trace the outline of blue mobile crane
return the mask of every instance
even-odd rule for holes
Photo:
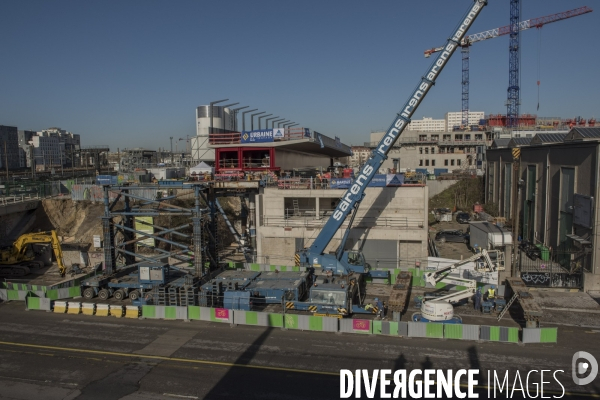
[[[487,2],[487,0],[474,0],[474,4],[467,13],[448,40],[443,49],[432,64],[404,106],[397,114],[394,120],[349,189],[345,192],[333,213],[311,246],[298,252],[301,265],[318,268],[335,276],[347,276],[357,274],[361,276],[369,275],[374,278],[384,278],[389,275],[387,271],[371,271],[361,251],[345,250],[345,245],[359,206],[365,195],[365,189],[374,177],[392,147],[411,120],[412,116],[430,89],[435,83],[436,79],[456,49],[460,47],[462,39]],[[323,253],[346,219],[351,214],[348,225],[335,255]]]

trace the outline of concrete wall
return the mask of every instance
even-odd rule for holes
[[[381,261],[390,267],[414,267],[416,261],[427,261],[427,187],[399,187],[397,188],[369,188],[356,216],[347,244],[347,248],[361,249],[368,249],[372,255],[377,255],[377,249],[372,248],[373,243],[380,245]],[[268,262],[272,264],[293,265],[295,252],[299,249],[311,245],[330,215],[322,215],[320,207],[325,203],[329,203],[331,198],[338,199],[344,194],[346,190],[289,190],[265,189],[257,197],[257,253],[259,262]],[[295,199],[329,199],[324,201],[315,201],[315,211],[301,212],[299,216],[284,218],[286,200]],[[327,247],[326,252],[335,251],[344,235],[341,228]],[[376,260],[367,260],[375,267]]]
[[[290,171],[294,168],[306,168],[307,166],[322,167],[326,173],[326,169],[330,164],[330,158],[328,157],[286,150],[275,147],[275,165],[281,168],[281,171]]]
[[[428,197],[431,198],[436,195],[447,189],[454,184],[458,182],[458,180],[429,180],[427,181],[428,193]]]

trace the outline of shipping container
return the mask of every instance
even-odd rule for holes
[[[444,173],[448,173],[448,169],[446,168],[435,168],[434,171],[434,175],[437,177]]]

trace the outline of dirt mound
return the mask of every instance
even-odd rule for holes
[[[104,205],[100,203],[94,203],[85,201],[75,202],[69,199],[46,199],[42,201],[45,218],[36,219],[36,228],[45,230],[50,229],[55,229],[59,235],[64,237],[65,242],[91,243],[93,239],[93,235],[102,235],[102,229],[101,218],[104,214]]]

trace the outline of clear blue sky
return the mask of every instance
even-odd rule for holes
[[[56,126],[82,135],[82,145],[108,144],[112,149],[130,147],[169,148],[169,136],[195,135],[195,107],[223,98],[289,119],[330,136],[339,135],[345,143],[358,144],[368,140],[369,131],[388,127],[432,60],[423,58],[424,49],[442,45],[471,4],[470,0],[427,0],[415,1],[367,0],[239,1],[155,1],[151,0],[61,1],[7,0],[0,2],[2,19],[0,83],[0,124],[35,130]],[[522,33],[521,112],[563,117],[600,117],[598,97],[600,87],[598,39],[599,11],[545,26],[539,34],[535,28]],[[508,36],[477,43],[471,49],[470,110],[504,114],[508,77]],[[446,111],[461,111],[461,61],[457,51],[414,117],[443,118]],[[597,7],[597,1],[522,0],[522,20],[586,6]],[[469,33],[477,32],[509,24],[509,0],[491,0]],[[537,112],[538,51],[541,55],[541,101]]]

